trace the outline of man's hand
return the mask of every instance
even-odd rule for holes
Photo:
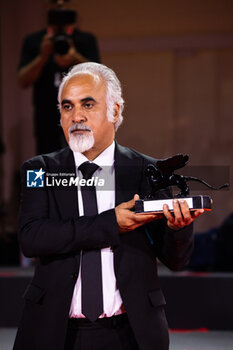
[[[53,53],[54,47],[52,40],[52,35],[50,34],[45,34],[43,38],[41,43],[40,50],[40,54],[42,59],[47,62],[47,61],[52,53]]]
[[[164,214],[137,214],[131,211],[130,209],[134,207],[135,203],[136,202],[134,201],[139,199],[139,195],[135,194],[133,199],[127,202],[124,202],[119,205],[115,208],[115,212],[118,225],[120,234],[121,233],[131,231],[137,228],[138,227],[157,219],[161,218]]]
[[[87,61],[78,51],[77,53],[73,40],[71,39],[69,39],[69,45],[70,45],[69,49],[67,53],[63,55],[57,54],[54,55],[54,62],[60,67],[64,69],[69,67],[75,64],[82,63]]]
[[[187,202],[183,199],[179,201],[177,199],[173,199],[173,204],[174,214],[171,213],[168,208],[168,205],[165,204],[163,207],[163,212],[165,216],[167,219],[167,223],[168,227],[172,229],[177,230],[189,225],[190,224],[199,216],[204,213],[204,209],[195,210],[194,212],[190,212]]]
[[[36,57],[26,65],[21,68],[20,68],[18,76],[19,83],[22,88],[26,88],[31,85],[35,83],[39,78],[44,67],[53,51],[53,47],[52,36],[51,34],[45,34],[42,40],[40,47],[40,51],[37,57]]]

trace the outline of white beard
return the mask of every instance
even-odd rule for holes
[[[91,149],[94,145],[94,138],[93,133],[92,131],[88,131],[87,134],[82,134],[84,135],[79,134],[75,134],[77,135],[70,133],[69,136],[69,145],[72,151],[74,152],[78,152],[82,153]]]

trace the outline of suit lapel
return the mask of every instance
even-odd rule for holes
[[[141,182],[143,171],[143,162],[142,157],[140,157],[135,153],[129,149],[121,146],[116,143],[115,154],[115,174],[116,190],[115,194],[116,198],[116,206],[123,202],[131,200],[136,193],[140,193]],[[116,248],[114,250],[114,270],[117,277],[120,269],[124,275],[125,267],[122,263],[122,256],[124,255],[125,245],[121,244]],[[121,238],[123,244],[124,238],[124,233]]]
[[[55,203],[57,204],[60,215],[62,219],[77,218],[78,216],[78,206],[77,191],[77,187],[73,185],[74,186],[61,187],[63,186],[56,186],[52,188],[55,198]],[[56,155],[56,158],[53,163],[48,165],[50,173],[56,172],[54,173],[73,174],[76,178],[76,171],[74,158],[73,153],[68,147],[63,149],[60,153]],[[65,177],[69,180],[70,176]],[[61,178],[66,178],[62,176]]]
[[[115,155],[115,168],[116,194],[115,192],[116,200],[116,206],[125,201],[131,200],[135,193],[139,193],[140,189],[141,180],[142,174],[142,158],[141,158],[128,149],[119,145],[116,142]]]

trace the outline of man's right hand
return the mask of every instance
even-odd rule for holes
[[[40,48],[40,52],[41,58],[45,60],[46,61],[48,60],[50,56],[53,52],[54,48],[54,45],[52,39],[52,34],[45,34],[42,40]]]
[[[26,88],[31,85],[35,83],[39,78],[43,69],[54,49],[53,43],[51,39],[53,35],[49,34],[45,34],[43,38],[40,47],[40,51],[37,57],[36,57],[30,62],[26,65],[22,67],[19,71],[18,77],[19,83],[22,88]]]
[[[150,222],[156,219],[160,219],[163,215],[164,214],[137,214],[130,210],[131,209],[135,206],[135,201],[139,199],[139,195],[135,194],[133,199],[127,202],[124,202],[119,205],[115,208],[115,212],[118,225],[119,228],[119,232],[122,233],[134,230],[138,227]]]

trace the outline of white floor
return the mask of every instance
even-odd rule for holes
[[[12,350],[14,340],[16,333],[16,329],[14,328],[0,328],[0,350]]]
[[[207,332],[190,332],[174,333],[170,333],[170,344],[171,342],[170,350],[233,350],[233,331],[229,332],[223,331],[209,331]]]
[[[170,333],[170,342],[171,340],[170,350],[233,350],[233,332],[215,331],[210,331],[208,332],[180,332]],[[16,329],[10,328],[0,328],[0,350],[12,350],[12,348],[16,332]]]

